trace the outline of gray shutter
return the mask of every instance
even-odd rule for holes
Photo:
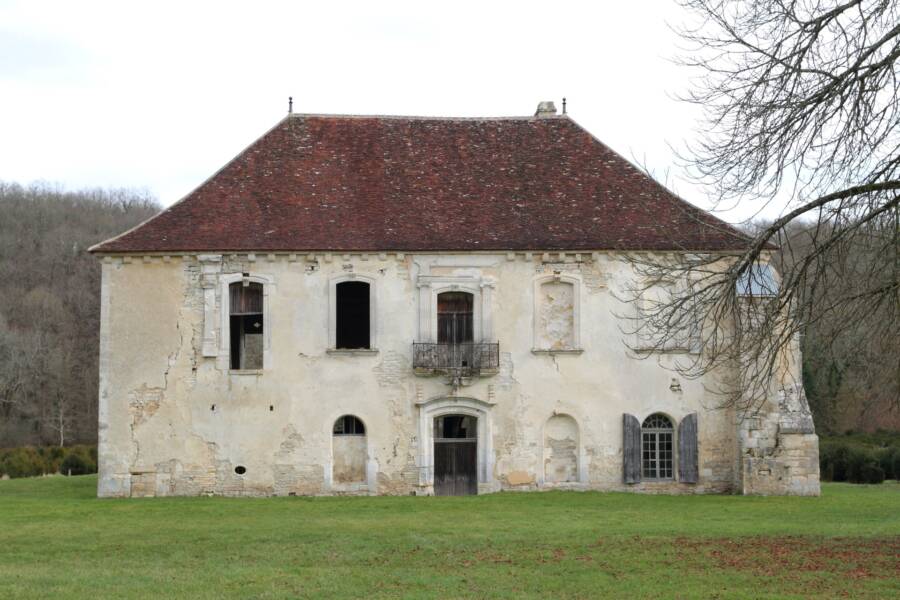
[[[623,456],[624,482],[630,484],[641,482],[641,428],[640,423],[637,418],[633,415],[627,413],[623,415]]]
[[[684,483],[697,483],[698,479],[698,436],[697,413],[692,413],[683,418],[678,427],[678,466],[679,480]]]

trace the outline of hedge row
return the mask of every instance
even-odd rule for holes
[[[0,449],[0,477],[5,475],[11,478],[25,477],[59,473],[66,475],[79,475],[97,472],[97,446],[78,445],[69,447],[24,447],[5,449]]]
[[[881,483],[886,479],[900,479],[900,446],[891,446],[884,448],[871,448],[835,441],[829,441],[822,444],[820,450],[820,461],[821,479],[829,481],[845,481],[853,483]]]

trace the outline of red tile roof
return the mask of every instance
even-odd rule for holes
[[[723,250],[744,248],[748,239],[722,221],[676,197],[565,116],[482,119],[290,115],[186,197],[138,227],[92,248],[93,252],[262,251],[589,250],[619,249],[638,250]]]

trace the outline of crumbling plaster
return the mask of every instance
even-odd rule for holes
[[[719,400],[706,390],[714,380],[673,380],[674,353],[640,361],[627,354],[616,317],[623,309],[609,288],[626,284],[630,267],[607,254],[376,254],[218,255],[136,258],[111,256],[104,258],[101,296],[100,495],[270,495],[342,493],[431,494],[427,406],[440,406],[443,412],[479,407],[484,434],[479,491],[539,489],[556,485],[587,489],[682,493],[741,491],[745,478],[741,472],[743,434],[733,412],[709,409]],[[432,335],[434,291],[455,286],[478,291],[478,333],[486,340],[500,341],[501,367],[496,375],[474,378],[461,388],[451,387],[443,376],[418,377],[411,368],[411,343]],[[622,415],[625,411],[642,418],[661,411],[677,422],[687,414],[699,412],[699,483],[622,483]],[[266,284],[266,365],[262,371],[233,372],[223,357],[223,282],[239,279],[243,272]],[[333,283],[353,274],[373,283],[375,349],[370,352],[331,353],[329,292]],[[571,321],[581,353],[535,352],[535,281],[560,275],[585,285],[574,286],[579,316]],[[557,437],[547,436],[547,423],[556,415],[568,415],[577,426],[575,477],[565,474],[566,481],[547,481],[545,465]],[[365,422],[364,476],[354,462],[352,482],[345,477],[346,460],[338,460],[339,476],[334,476],[333,422],[348,413]]]

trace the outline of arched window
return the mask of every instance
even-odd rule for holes
[[[254,370],[263,368],[264,340],[263,303],[263,284],[245,280],[229,284],[230,368],[238,370]]]
[[[642,478],[649,480],[674,480],[673,425],[669,418],[661,414],[656,413],[646,418],[641,426],[642,448]]]
[[[338,484],[357,484],[366,482],[366,461],[367,451],[366,430],[362,421],[354,415],[343,415],[336,420],[333,427],[332,451],[333,455],[332,470],[332,482]]]
[[[445,343],[456,344],[473,342],[474,338],[473,316],[474,312],[474,296],[470,292],[441,292],[437,297],[437,320],[438,330],[437,335],[438,343]]]
[[[362,421],[358,418],[352,415],[344,415],[336,420],[333,427],[333,435],[366,435],[365,427]]]
[[[370,284],[362,281],[344,281],[336,284],[335,289],[336,300],[335,311],[335,349],[369,349],[371,344],[370,335]]]

